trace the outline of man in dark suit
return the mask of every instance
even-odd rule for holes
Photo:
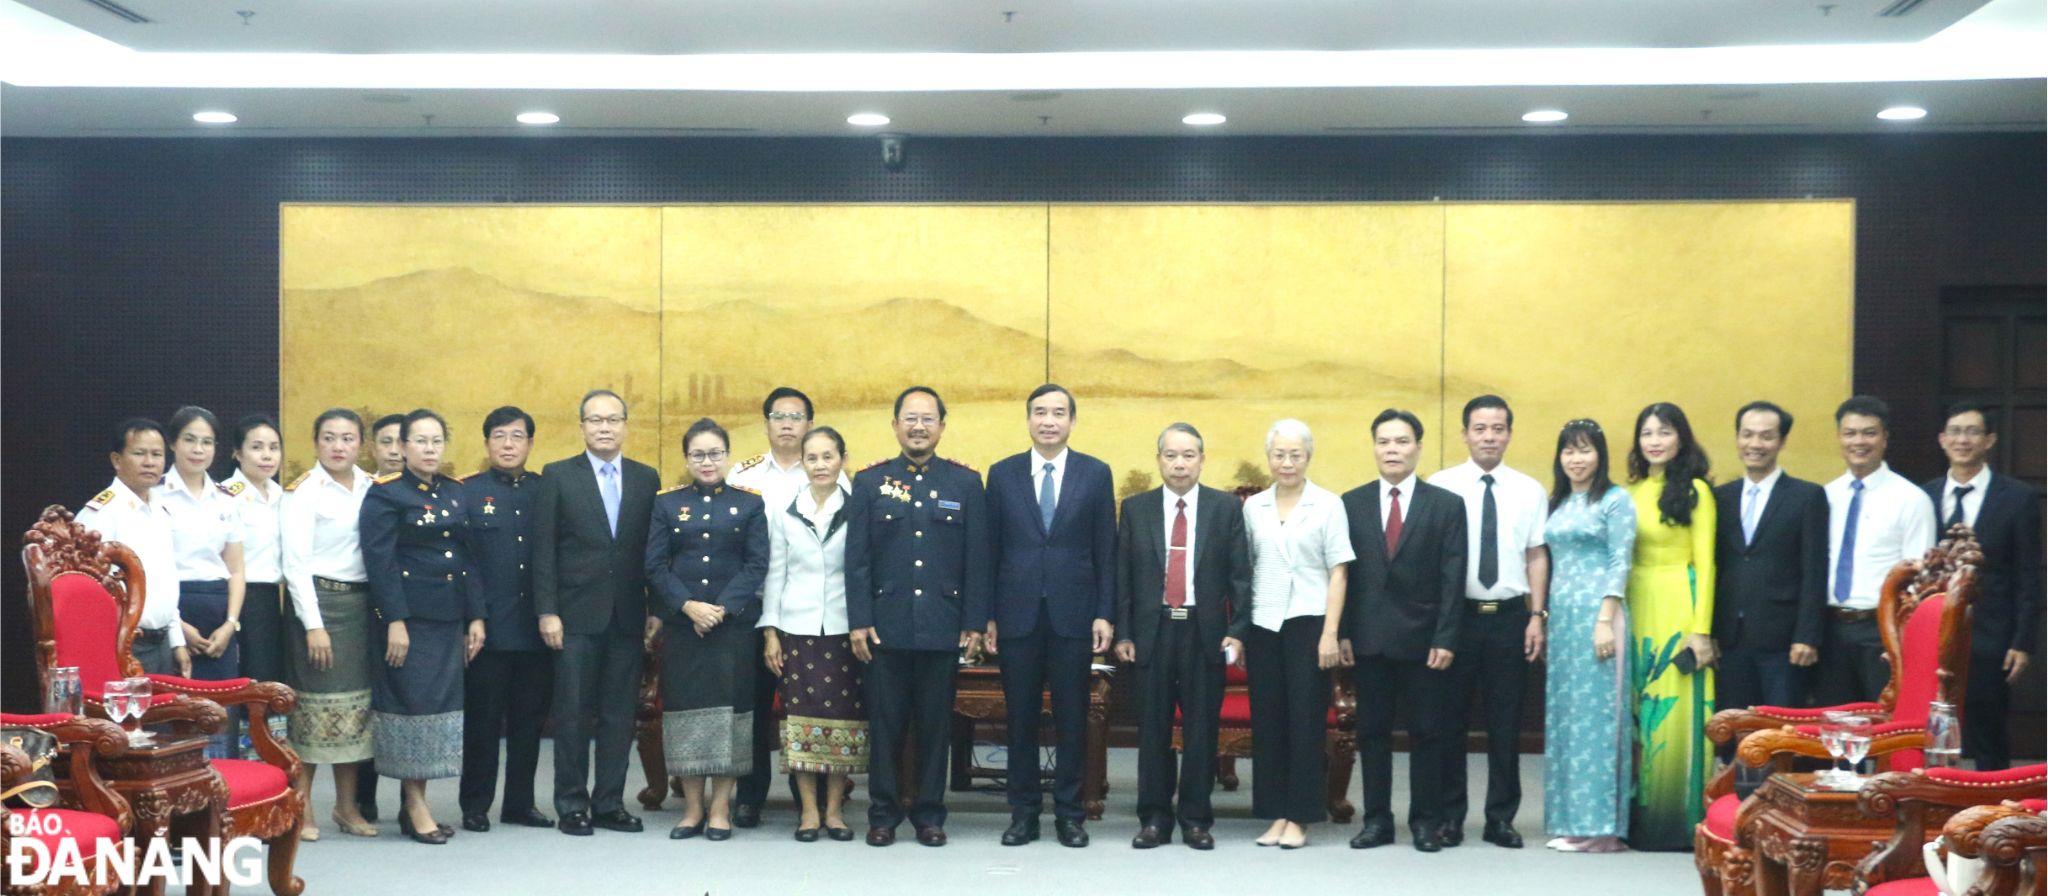
[[[602,388],[588,393],[578,407],[586,452],[548,464],[543,470],[533,532],[533,589],[541,640],[559,653],[555,685],[555,804],[562,833],[587,837],[594,827],[637,833],[643,824],[624,810],[624,791],[645,641],[654,635],[659,623],[648,615],[644,560],[654,495],[659,489],[659,474],[651,466],[621,457],[627,430],[627,409],[622,397]],[[592,736],[596,737],[595,782],[588,780]]]
[[[1977,591],[1972,607],[1971,656],[1963,706],[1964,750],[1981,770],[2005,769],[2010,765],[2010,686],[2029,664],[2043,620],[2043,510],[2041,493],[2008,475],[1993,475],[1986,461],[1997,440],[1995,415],[1982,404],[1966,402],[1950,407],[1938,441],[1951,462],[1947,475],[1922,484],[1933,501],[1942,532],[1956,524],[1971,526],[1983,551]]]
[[[1779,456],[1794,422],[1791,413],[1768,401],[1752,401],[1739,410],[1736,419],[1737,448],[1746,475],[1716,487],[1716,588],[1712,634],[1717,646],[1717,707],[1798,706],[1807,687],[1802,672],[1816,663],[1823,638],[1828,595],[1828,501],[1821,485],[1787,475],[1778,465]]]
[[[1173,423],[1160,435],[1156,452],[1164,486],[1125,499],[1119,524],[1116,604],[1117,660],[1136,664],[1135,698],[1139,727],[1137,811],[1141,826],[1131,845],[1142,850],[1169,842],[1178,816],[1184,843],[1197,850],[1214,849],[1212,794],[1225,663],[1243,656],[1242,635],[1250,625],[1250,566],[1241,503],[1233,494],[1199,485],[1204,457],[1202,437],[1191,424]],[[1182,720],[1183,750],[1177,770],[1171,743],[1177,709]]]
[[[1034,447],[993,464],[986,489],[994,567],[993,615],[984,644],[998,657],[1007,711],[1008,798],[1013,820],[1000,839],[1004,846],[1020,846],[1037,839],[1042,808],[1039,733],[1043,696],[1049,687],[1055,734],[1054,814],[1057,838],[1063,846],[1082,847],[1088,844],[1080,792],[1091,656],[1110,650],[1115,596],[1116,533],[1114,488],[1109,467],[1099,459],[1068,449],[1078,403],[1064,387],[1048,383],[1036,388],[1027,399],[1027,427]]]
[[[905,817],[897,772],[907,727],[916,744],[918,790],[909,813],[919,844],[935,847],[946,844],[944,802],[959,650],[977,651],[989,619],[991,581],[986,500],[980,475],[966,465],[934,455],[944,429],[945,407],[935,390],[915,385],[897,396],[893,427],[903,454],[867,467],[855,477],[847,508],[846,573],[847,610],[852,650],[866,664],[864,686],[870,722],[870,791],[868,845],[880,847],[895,843],[895,829]]]
[[[1456,493],[1420,481],[1415,475],[1424,426],[1410,411],[1389,409],[1379,414],[1371,427],[1380,479],[1345,493],[1343,501],[1357,558],[1349,577],[1339,644],[1345,664],[1353,666],[1358,702],[1357,731],[1362,769],[1362,828],[1349,845],[1361,849],[1392,843],[1394,832],[1390,803],[1392,734],[1397,694],[1405,705],[1411,743],[1409,824],[1417,851],[1432,852],[1442,849],[1444,763],[1451,761],[1448,676],[1462,619],[1467,545],[1465,504]]]

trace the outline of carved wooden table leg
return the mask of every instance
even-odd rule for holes
[[[1106,677],[1094,676],[1091,682],[1088,708],[1082,792],[1086,817],[1093,822],[1103,819],[1106,804],[1107,784],[1106,764],[1108,699],[1111,683]]]
[[[658,633],[646,649],[635,717],[635,739],[638,753],[647,785],[636,794],[637,801],[648,810],[659,810],[672,784],[667,774],[662,746],[660,677],[663,634]]]

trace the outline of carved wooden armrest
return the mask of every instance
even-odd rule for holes
[[[1807,733],[1788,725],[1780,728],[1755,732],[1744,738],[1737,749],[1736,756],[1739,762],[1752,767],[1761,767],[1781,755],[1826,760],[1833,760],[1818,735]],[[1875,758],[1902,750],[1919,749],[1926,747],[1926,733],[1923,726],[1912,723],[1889,723],[1877,727],[1870,732],[1871,742],[1865,758]]]
[[[209,735],[219,731],[226,724],[227,714],[221,706],[209,700],[188,698],[181,695],[173,695],[173,699],[155,703],[144,713],[139,722],[144,726],[169,726],[178,736]],[[105,720],[108,714],[102,702],[89,695],[84,698],[84,707],[93,717]]]
[[[1978,855],[1984,862],[1984,874],[1968,893],[1986,896],[2006,896],[2023,892],[2028,881],[2032,881],[2032,890],[2039,892],[2043,870],[2039,865],[2041,853],[2048,845],[2048,820],[2038,814],[2023,811],[1997,818],[1986,824],[1977,842]]]
[[[248,711],[251,743],[265,762],[284,770],[295,781],[301,763],[295,751],[272,735],[267,719],[270,714],[286,715],[297,707],[298,701],[295,691],[283,683],[242,678],[207,681],[160,675],[150,675],[152,681],[159,690],[225,706],[242,706]]]
[[[125,836],[132,831],[133,813],[127,800],[111,789],[99,774],[94,758],[116,758],[128,753],[127,734],[117,725],[107,720],[57,714],[46,714],[37,716],[13,717],[7,724],[34,728],[51,734],[66,750],[70,759],[69,779],[81,809],[114,819]],[[21,758],[23,773],[28,769],[27,756],[9,746],[8,749]]]
[[[1835,706],[1807,709],[1769,706],[1724,709],[1714,714],[1709,720],[1705,729],[1706,736],[1715,744],[1739,742],[1742,737],[1756,731],[1776,729],[1787,725],[1818,724],[1824,720],[1824,713],[1831,711],[1849,711],[1870,719],[1875,723],[1882,723],[1889,718],[1889,710],[1879,703],[1852,703]]]
[[[1982,858],[1982,835],[1991,824],[2003,818],[2032,815],[2016,802],[2006,801],[1993,805],[1976,805],[1960,810],[1944,824],[1941,834],[1944,844],[1950,853],[1965,858]]]
[[[2039,796],[2048,782],[2040,775],[2015,776],[2007,773],[1975,773],[1942,769],[1889,772],[1875,775],[1864,784],[1858,795],[1859,810],[1873,818],[1897,817],[1890,838],[1857,864],[1857,878],[1871,884],[1920,875],[1924,864],[1920,850],[1929,837],[1926,822],[1926,807],[1941,806],[1965,810],[1957,815],[1967,825],[1976,808],[2001,809],[2000,802]],[[1951,849],[1958,842],[1950,839]]]

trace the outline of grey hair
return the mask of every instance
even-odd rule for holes
[[[1197,442],[1198,453],[1206,448],[1203,438],[1199,432],[1193,425],[1183,422],[1175,422],[1168,425],[1159,435],[1157,441],[1157,452],[1164,452],[1164,440],[1167,435],[1177,432],[1186,434],[1194,438]]]
[[[1270,453],[1276,438],[1287,437],[1298,438],[1302,442],[1305,454],[1312,456],[1314,451],[1313,436],[1309,426],[1298,419],[1287,418],[1277,421],[1269,430],[1265,439],[1265,450]]]

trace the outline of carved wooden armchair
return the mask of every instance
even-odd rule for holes
[[[1985,896],[2007,896],[2011,894],[2030,894],[2040,896],[2048,890],[2048,822],[2038,801],[2024,801],[2018,812],[2001,813],[1986,824],[1974,843],[1958,838],[1954,852],[1982,860],[1985,869],[1972,894],[1980,892]]]
[[[69,510],[52,504],[23,538],[23,561],[28,574],[39,674],[45,687],[53,666],[78,666],[87,715],[106,717],[101,692],[106,681],[144,673],[131,651],[148,583],[136,554],[118,542],[102,542],[96,532],[74,522]],[[273,736],[266,717],[290,712],[297,706],[297,695],[285,684],[240,678],[209,682],[153,673],[151,706],[140,721],[146,726],[164,724],[181,733],[210,733],[224,724],[226,706],[246,707],[250,717],[249,733],[261,760],[219,759],[211,763],[227,789],[224,837],[256,837],[268,845],[269,885],[278,896],[298,896],[304,883],[292,873],[305,813],[305,798],[291,787],[301,765],[296,752]]]
[[[1892,675],[1878,702],[1803,709],[1764,706],[1726,709],[1715,714],[1706,725],[1706,736],[1717,745],[1737,741],[1736,761],[1753,767],[1772,766],[1775,771],[1790,771],[1793,758],[1830,761],[1817,727],[1828,710],[1849,710],[1873,719],[1869,755],[1883,770],[1916,768],[1924,762],[1925,725],[1932,701],[1947,702],[1961,710],[1969,652],[1969,604],[1976,592],[1976,565],[1982,561],[1981,550],[1967,527],[1957,527],[1920,560],[1902,562],[1890,572],[1883,585],[1877,617]],[[1695,829],[1695,865],[1706,896],[1736,896],[1752,892],[1753,855],[1738,843],[1740,802],[1734,792],[1735,767],[1732,763],[1711,777],[1704,788],[1705,818]]]
[[[57,714],[20,715],[0,714],[0,725],[37,728],[53,735],[68,754],[72,804],[45,809],[12,810],[0,805],[0,859],[14,855],[13,832],[19,829],[24,837],[42,842],[45,856],[54,856],[64,840],[73,842],[81,859],[90,867],[102,840],[119,843],[131,833],[134,819],[128,802],[99,778],[95,758],[115,759],[128,751],[124,731],[110,721]],[[73,879],[27,886],[10,877],[0,891],[9,894],[105,894],[120,888],[118,880],[106,886],[94,886]],[[0,742],[0,791],[17,786],[31,769],[29,757],[14,745]]]
[[[1890,772],[1873,776],[1858,793],[1859,809],[1873,818],[1895,818],[1894,834],[1856,866],[1853,886],[1856,892],[1896,896],[1917,891],[1934,892],[1933,883],[1927,880],[1922,848],[1931,837],[1927,822],[1946,816],[1941,832],[1946,844],[1967,857],[1976,857],[1979,837],[1987,824],[2008,814],[2037,814],[2048,805],[2048,765],[2037,765],[1987,772],[1944,768]]]

